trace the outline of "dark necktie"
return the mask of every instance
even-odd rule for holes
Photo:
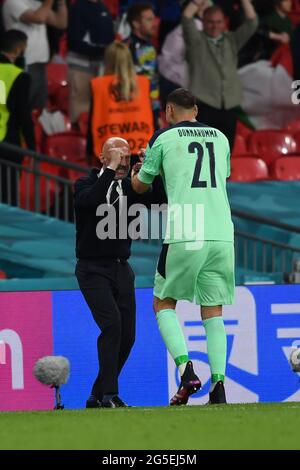
[[[110,204],[112,204],[113,205],[115,209],[117,214],[119,213],[120,201],[120,196],[118,191],[117,190],[118,185],[119,187],[118,181],[114,181],[114,183],[113,183],[110,195]]]

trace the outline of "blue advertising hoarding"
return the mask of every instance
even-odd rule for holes
[[[281,286],[260,286],[238,287],[236,291],[236,301],[234,306],[224,307],[224,318],[228,339],[228,360],[226,385],[229,402],[265,402],[296,401],[300,400],[300,384],[298,375],[292,372],[288,360],[292,345],[300,339],[300,285],[283,285]],[[170,397],[177,389],[179,380],[176,369],[161,340],[152,308],[152,289],[137,289],[137,331],[136,342],[129,359],[120,377],[120,394],[125,401],[136,406],[160,406],[167,405]],[[80,292],[53,292],[53,331],[54,353],[64,355],[71,360],[71,375],[69,383],[64,387],[64,400],[69,408],[83,407],[90,390],[93,380],[97,373],[97,362],[96,343],[98,332],[87,306]],[[207,403],[209,386],[209,372],[204,331],[199,314],[199,307],[186,302],[179,302],[177,312],[184,330],[191,358],[204,386],[190,401],[191,404]]]
[[[62,397],[66,408],[83,408],[98,370],[97,355],[98,329],[80,291],[45,291],[41,292],[0,292],[0,398],[0,410],[51,409],[53,405],[53,390],[38,383],[31,373],[35,363],[40,357],[47,355],[62,355],[70,359],[71,371],[69,382],[62,387]],[[300,345],[300,285],[236,287],[236,304],[224,307],[224,319],[228,341],[226,388],[228,403],[300,401],[300,387],[299,374],[292,372],[289,362],[289,356],[293,345]],[[168,406],[169,399],[177,390],[179,378],[173,359],[168,355],[159,333],[152,307],[152,289],[136,289],[137,321],[136,342],[120,377],[120,396],[132,406]],[[210,383],[210,373],[207,354],[205,332],[200,317],[199,306],[181,300],[177,306],[177,314],[183,329],[191,359],[203,385],[202,389],[190,398],[189,405],[207,403]]]

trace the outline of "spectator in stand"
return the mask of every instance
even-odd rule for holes
[[[90,80],[99,75],[103,64],[104,48],[114,40],[114,33],[113,20],[107,9],[102,1],[94,0],[77,0],[77,2],[71,5],[68,32],[68,47],[67,62],[69,66],[68,78],[70,89],[70,107],[69,112],[71,121],[74,125],[81,113],[89,111],[91,98],[90,87]]]
[[[259,60],[270,60],[276,49],[283,44],[288,44],[292,38],[293,26],[291,21],[288,16],[292,9],[292,0],[269,0],[260,5],[258,1],[256,3],[260,13],[260,20],[259,27],[256,33],[242,50],[239,55],[239,67],[240,67]]]
[[[47,100],[47,86],[46,65],[49,60],[49,45],[47,37],[47,25],[60,29],[64,29],[67,27],[68,13],[65,0],[57,0],[57,12],[52,9],[54,0],[45,0],[41,1],[33,0],[5,0],[3,12],[4,25],[6,29],[17,29],[25,32],[28,38],[28,46],[26,50],[25,59],[28,72],[31,77],[30,104],[30,109],[41,109],[45,107]]]
[[[105,51],[104,66],[104,75],[93,79],[91,83],[92,87],[92,103],[90,128],[88,138],[88,156],[93,154],[98,157],[106,139],[113,138],[116,134],[129,142],[131,154],[138,155],[141,149],[146,147],[153,133],[153,117],[150,96],[150,83],[148,77],[136,75],[131,54],[126,44],[114,41]]]
[[[61,41],[65,42],[66,34],[66,30],[58,29],[54,27],[47,25],[47,35],[49,44],[50,54],[50,61],[61,63],[63,61],[63,57],[60,55],[63,53],[61,49]],[[54,0],[53,9],[55,12],[58,10],[59,0]],[[70,5],[74,0],[65,0],[68,11],[69,11]],[[37,0],[40,1],[42,0]]]
[[[157,52],[151,41],[155,33],[155,15],[151,5],[151,3],[138,3],[132,5],[128,11],[127,19],[132,31],[128,43],[130,48],[137,73],[141,75],[144,75],[149,78],[151,85],[151,90],[150,95],[152,102],[152,106],[155,128],[159,128],[162,127],[162,122],[160,116],[161,106],[160,101],[159,84],[157,66]]]
[[[153,0],[148,2],[152,7],[152,8],[155,13],[159,18],[159,25],[158,38],[159,52],[167,34],[171,31],[180,23],[181,15],[181,5],[186,0],[167,0],[157,1]],[[130,29],[127,22],[125,23],[127,16],[127,11],[133,4],[144,3],[146,0],[120,0],[120,9],[121,21],[119,25],[119,29],[121,30],[121,36],[124,40],[128,38],[130,33]],[[129,34],[126,34],[129,29]]]
[[[190,82],[189,87],[190,91],[197,97],[199,110],[197,120],[220,130],[227,136],[232,149],[234,143],[237,119],[236,107],[240,105],[242,97],[241,86],[237,71],[237,62],[238,52],[247,42],[254,33],[258,24],[257,16],[250,0],[241,0],[246,19],[244,23],[234,32],[226,32],[226,25],[224,13],[220,8],[215,6],[206,9],[203,16],[203,31],[198,30],[195,24],[194,17],[197,12],[202,0],[193,0],[187,6],[183,13],[182,23],[187,52],[187,59],[189,67]]]
[[[288,15],[291,13],[293,5],[291,0],[274,0],[274,8],[272,12],[265,18],[264,22],[269,28],[271,32],[270,38],[278,41],[281,43],[286,43],[290,40],[293,30],[293,26],[291,21]]]
[[[163,103],[163,107],[165,107],[165,102],[164,97],[166,97],[173,91],[178,88],[187,88],[189,84],[188,67],[186,60],[186,52],[185,43],[183,35],[182,25],[179,25],[167,35],[162,47],[161,54],[158,59],[160,78],[160,90]],[[204,11],[207,7],[212,6],[211,0],[202,0],[199,4],[198,10],[194,18],[195,25],[199,31],[203,30],[203,24],[202,19]]]
[[[27,38],[26,34],[18,30],[9,30],[2,36],[0,46],[0,76],[3,83],[4,81],[4,99],[0,103],[0,143],[9,143],[18,146],[22,145],[22,137],[28,149],[35,150],[35,141],[33,125],[31,115],[29,108],[30,76],[21,69],[15,65],[16,60],[25,52],[27,42]],[[22,157],[13,152],[2,149],[0,144],[1,191],[0,192],[0,202],[16,205],[18,201],[18,173],[16,169],[8,164],[3,163],[3,160],[18,164],[22,164]]]
[[[270,48],[270,56],[278,46],[282,44],[286,44],[290,42],[293,30],[293,26],[291,21],[288,15],[291,13],[293,5],[291,0],[273,0],[273,11],[268,15],[261,20],[261,24],[266,28],[268,32],[268,36],[271,41]]]
[[[159,51],[160,53],[166,37],[180,22],[181,18],[182,3],[183,5],[184,0],[162,0],[164,1],[158,2],[157,13],[160,19],[159,30]]]

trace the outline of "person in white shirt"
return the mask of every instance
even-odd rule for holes
[[[25,60],[28,72],[31,76],[31,80],[30,103],[31,109],[44,108],[47,100],[47,88],[46,65],[49,60],[49,45],[47,35],[47,25],[60,29],[66,29],[68,20],[68,13],[65,0],[56,0],[56,11],[53,10],[54,0],[5,0],[3,7],[3,18],[5,30],[16,29],[23,31],[28,36],[28,44],[25,56]]]

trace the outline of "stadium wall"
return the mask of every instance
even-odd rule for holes
[[[32,369],[36,360],[45,355],[63,355],[69,358],[71,365],[70,381],[62,389],[63,402],[67,408],[83,408],[97,370],[96,344],[97,330],[80,291],[41,292],[0,292],[0,410],[40,410],[53,408],[54,402],[53,391],[37,382],[32,375]],[[224,316],[228,338],[228,361],[226,387],[229,403],[249,402],[275,402],[300,400],[300,387],[299,376],[291,371],[288,359],[292,344],[300,343],[300,285],[282,285],[278,286],[259,286],[237,287],[235,305],[225,308]],[[133,351],[120,379],[120,396],[130,404],[138,406],[164,406],[178,387],[178,377],[172,359],[168,356],[158,331],[152,308],[152,289],[137,289],[137,338]],[[209,371],[204,330],[198,314],[198,307],[187,302],[179,302],[177,311],[186,336],[191,357],[203,383],[203,389],[190,400],[190,404],[202,404],[208,401]]]

